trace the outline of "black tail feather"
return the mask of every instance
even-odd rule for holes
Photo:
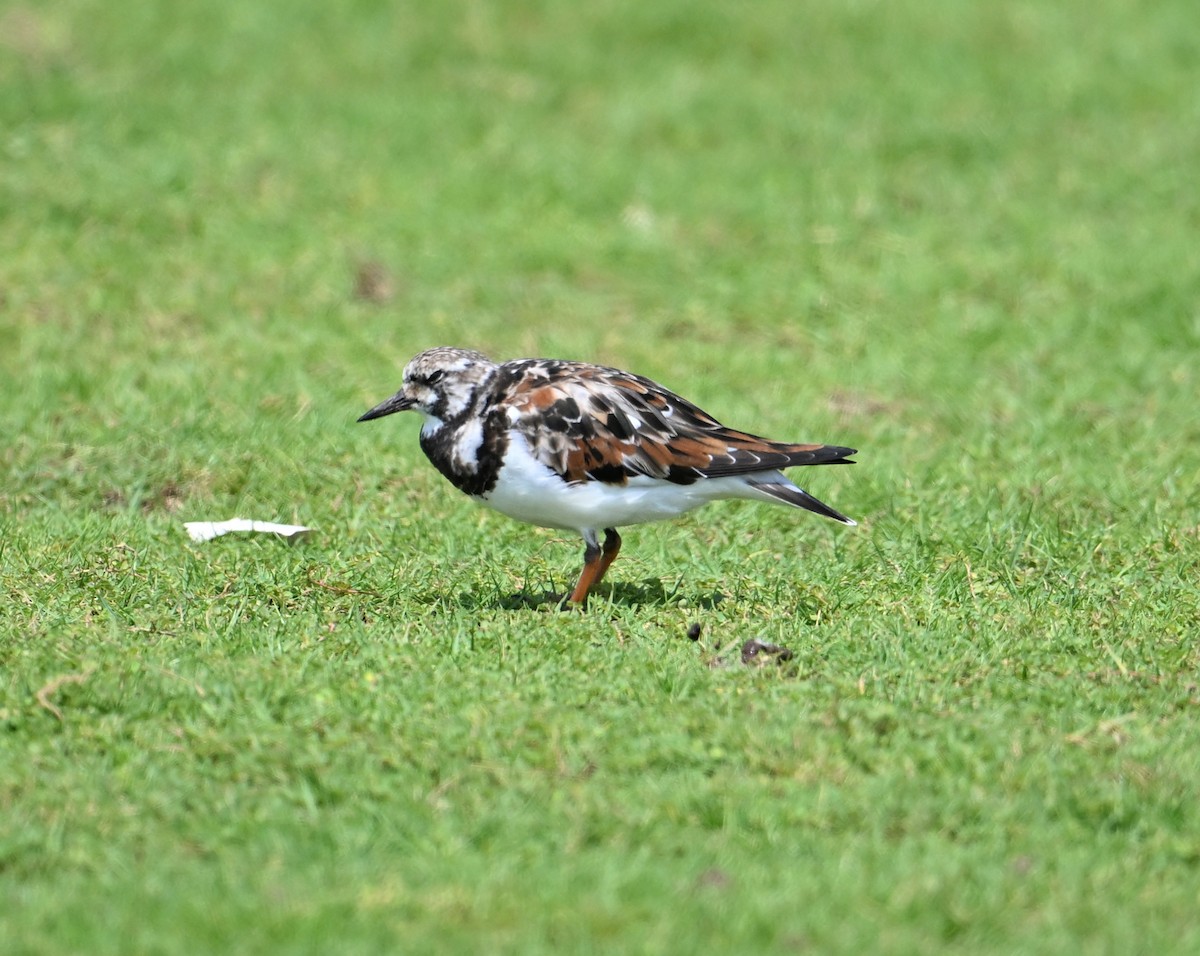
[[[788,483],[765,483],[754,482],[754,487],[760,491],[781,502],[808,510],[850,526],[856,526],[857,522],[835,510],[802,489]]]
[[[693,468],[695,472],[711,477],[745,474],[803,466],[837,464],[855,464],[848,456],[856,454],[857,450],[847,447],[824,445],[790,445],[755,439],[758,443],[751,447],[738,447],[732,444],[726,453],[714,455],[710,463],[701,468]]]

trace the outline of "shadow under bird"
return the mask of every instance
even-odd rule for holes
[[[517,520],[544,527],[577,531],[585,541],[584,568],[567,601],[579,605],[602,579],[622,546],[617,527],[672,518],[715,500],[734,498],[761,500],[803,508],[850,526],[856,523],[791,482],[780,470],[794,466],[848,464],[856,449],[832,445],[782,443],[728,428],[693,404],[647,378],[613,368],[564,360],[525,359],[496,363],[474,350],[440,347],[419,353],[405,366],[401,389],[357,419],[365,421],[412,409],[423,415],[419,444],[434,466],[457,488],[479,502]]]

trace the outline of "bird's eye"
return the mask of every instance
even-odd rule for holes
[[[430,385],[435,385],[443,378],[445,373],[444,370],[436,370],[428,375],[427,382]]]

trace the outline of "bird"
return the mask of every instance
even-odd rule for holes
[[[524,523],[580,533],[584,543],[583,568],[563,606],[583,606],[591,590],[603,579],[622,546],[619,527],[669,519],[718,499],[750,499],[795,506],[853,527],[856,523],[785,478],[781,468],[850,463],[857,449],[817,443],[782,443],[727,427],[694,404],[648,378],[615,368],[571,360],[529,358],[496,363],[477,350],[440,346],[420,352],[404,367],[400,390],[358,417],[362,423],[412,409],[423,417],[419,444],[437,471],[475,501]]]

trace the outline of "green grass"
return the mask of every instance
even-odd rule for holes
[[[673,2],[126,4],[0,3],[0,946],[3,953],[456,952],[1186,953],[1200,951],[1200,414],[1198,37],[1191,2]],[[513,592],[564,589],[579,566],[580,542],[475,509],[421,458],[412,419],[355,426],[357,414],[392,391],[407,357],[435,343],[602,361],[659,378],[739,428],[860,447],[860,465],[803,475],[814,493],[862,522],[853,530],[780,508],[730,503],[626,534],[626,551],[584,614],[560,614],[508,601]],[[190,544],[181,523],[238,516],[309,523],[317,533],[295,547],[257,538]],[[752,636],[792,648],[789,667],[708,666]]]

